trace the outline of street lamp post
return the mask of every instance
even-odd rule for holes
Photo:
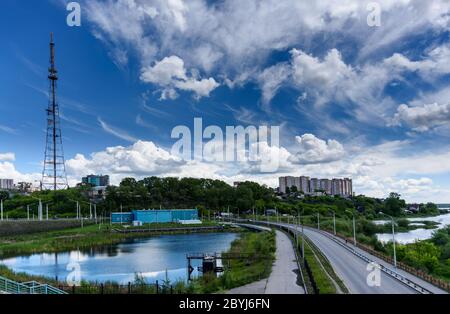
[[[395,233],[395,224],[394,219],[393,217],[382,212],[379,212],[382,214],[390,218],[391,220],[392,229],[393,245],[394,264],[394,267],[397,268],[396,248]]]
[[[38,210],[38,220],[41,221],[43,220],[43,212],[42,199],[40,198],[35,197],[31,196],[33,198],[39,201]]]
[[[330,209],[330,210],[333,214],[333,228],[334,234],[336,237],[337,232],[336,234],[336,216],[334,211]]]
[[[320,230],[320,214],[318,211],[317,216],[317,229]]]
[[[355,215],[354,213],[348,210],[345,210],[348,212],[352,214],[353,220],[353,240],[355,247],[356,245],[356,230]]]
[[[300,215],[301,230],[302,236],[302,253],[303,263],[305,259],[304,246],[304,222],[301,221],[301,216],[304,212],[304,209],[303,209]]]
[[[46,203],[42,203],[46,205],[46,219],[48,222],[49,218],[49,204],[52,202],[44,202]]]
[[[76,203],[76,218],[77,220],[81,218],[81,211],[79,203],[79,201],[71,199],[68,199],[71,201],[75,203]]]

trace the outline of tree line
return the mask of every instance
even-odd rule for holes
[[[369,219],[373,219],[380,212],[395,216],[403,215],[406,203],[398,193],[392,193],[385,199],[377,199],[361,195],[349,198],[345,198],[337,196],[318,196],[300,195],[292,193],[284,197],[277,195],[276,190],[264,185],[248,181],[232,186],[221,180],[198,178],[184,178],[168,177],[162,178],[153,176],[139,180],[130,177],[123,179],[119,185],[107,187],[106,197],[97,202],[97,213],[106,215],[119,210],[127,211],[135,209],[184,208],[197,208],[203,212],[229,211],[236,214],[254,210],[261,214],[267,209],[276,209],[282,214],[290,214],[295,215],[301,211],[306,215],[318,214],[329,215],[332,210],[339,216],[349,215],[348,211],[361,213]],[[11,196],[4,192],[0,192],[0,196],[4,201],[5,212],[11,218],[27,218],[27,204],[31,207],[32,212],[36,212],[37,204],[39,198],[44,204],[48,204],[51,217],[72,217],[76,215],[76,201],[80,204],[82,212],[87,213],[89,209],[89,194],[90,186],[80,186],[66,190],[33,192],[30,196],[18,194]],[[426,214],[434,214],[439,212],[435,204],[421,204],[421,211]]]

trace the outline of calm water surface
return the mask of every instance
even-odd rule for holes
[[[434,231],[438,229],[443,228],[448,225],[450,225],[450,214],[444,214],[439,216],[431,217],[424,217],[406,218],[414,224],[419,224],[418,221],[433,221],[439,223],[437,229],[427,229],[421,228],[413,230],[407,232],[395,233],[396,241],[403,244],[416,242],[414,241],[419,240],[423,240],[430,239],[432,236]],[[377,234],[377,238],[382,242],[387,242],[392,241],[392,233],[383,233],[381,234]],[[376,224],[382,224],[387,223],[390,221],[375,221]]]
[[[34,275],[39,275],[64,280],[73,269],[74,265],[80,265],[81,280],[102,282],[111,281],[123,283],[133,282],[136,274],[143,276],[147,282],[152,283],[157,280],[161,281],[166,278],[166,269],[169,279],[173,282],[187,279],[187,265],[186,254],[198,252],[221,252],[226,251],[230,248],[231,242],[237,238],[239,234],[231,233],[205,233],[203,234],[171,235],[165,235],[149,238],[128,240],[120,244],[81,251],[73,251],[54,254],[36,254],[29,256],[23,256],[1,260],[0,263],[5,265],[17,272],[24,272]],[[197,262],[194,266],[199,266],[201,262]],[[192,275],[198,275],[196,269]]]

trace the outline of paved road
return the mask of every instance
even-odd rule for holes
[[[272,267],[272,271],[268,279],[259,281],[245,286],[229,290],[227,294],[304,294],[305,292],[303,288],[297,284],[297,275],[298,267],[296,261],[295,253],[291,241],[287,235],[280,231],[276,231],[276,261]]]
[[[367,269],[368,264],[363,260],[325,235],[312,228],[305,228],[305,234],[319,249],[329,260],[336,273],[343,281],[350,293],[359,294],[410,294],[418,292],[383,272],[380,272],[380,286],[370,286],[367,282],[367,278],[370,272]],[[396,270],[396,272],[404,276],[434,293],[444,293],[446,292],[408,273],[401,270]],[[350,244],[348,246],[365,255],[375,262],[393,270],[393,266],[378,258],[364,251],[357,248]],[[293,225],[289,225],[293,228],[297,228]]]

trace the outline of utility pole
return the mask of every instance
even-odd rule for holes
[[[0,207],[1,215],[0,220],[3,221],[3,209],[4,211],[3,206],[3,199],[0,199]]]
[[[49,218],[49,207],[47,203],[46,205],[46,219],[48,222]]]
[[[336,218],[335,213],[334,211],[330,209],[330,210],[333,214],[333,228],[334,234],[336,237]]]
[[[392,226],[393,242],[393,246],[394,262],[394,267],[397,268],[397,264],[396,251],[395,236],[394,221],[392,217]]]
[[[90,218],[92,221],[93,216],[92,207],[92,203],[89,203],[90,207]]]
[[[353,230],[354,242],[355,247],[356,245],[356,228],[355,219],[355,215],[353,215]]]
[[[30,218],[30,205],[27,205],[27,219],[29,222]]]
[[[394,219],[393,217],[382,212],[379,212],[382,214],[390,218],[391,219],[392,229],[393,245],[393,249],[394,267],[397,268],[396,248],[395,233],[395,224]]]
[[[38,220],[41,221],[43,220],[43,208],[42,201],[43,200],[39,199],[38,212]]]
[[[317,213],[317,229],[320,230],[320,213]]]
[[[302,256],[303,262],[305,261],[304,244],[304,223],[301,219],[301,214],[303,214],[304,208],[299,216],[299,222],[301,223],[302,241]]]

